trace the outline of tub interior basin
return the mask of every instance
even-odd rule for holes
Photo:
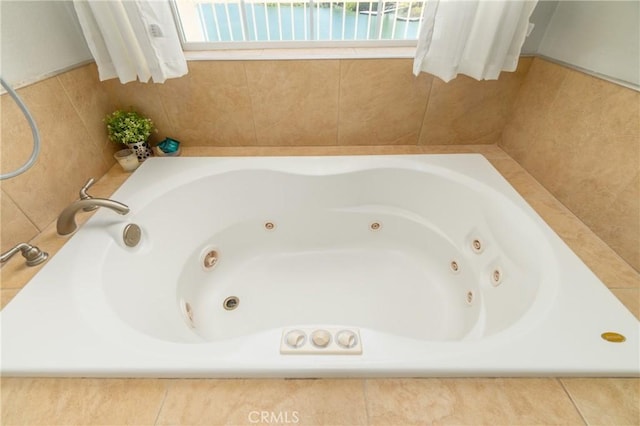
[[[327,325],[364,327],[408,337],[432,340],[459,339],[470,333],[478,322],[481,303],[466,302],[468,291],[480,297],[471,270],[450,270],[450,260],[461,258],[452,244],[437,233],[396,213],[383,212],[380,207],[367,211],[311,211],[289,216],[281,215],[270,230],[258,220],[237,224],[224,230],[209,240],[202,251],[193,253],[179,278],[178,297],[182,304],[189,304],[194,332],[207,339],[220,339],[257,332],[264,329],[300,325]],[[218,253],[218,260],[212,269],[203,266],[207,253]],[[229,309],[224,303],[231,296],[240,300],[235,309]]]

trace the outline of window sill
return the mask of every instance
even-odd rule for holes
[[[416,48],[403,46],[404,47],[346,47],[324,48],[259,49],[247,50],[218,50],[196,51],[185,51],[185,56],[188,61],[223,60],[316,60],[339,59],[402,59],[414,57]]]

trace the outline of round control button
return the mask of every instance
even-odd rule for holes
[[[356,334],[352,331],[348,330],[343,330],[337,333],[336,340],[339,346],[343,348],[348,349],[352,348],[357,345],[358,341]]]
[[[321,330],[316,330],[311,334],[311,339],[314,345],[318,347],[323,348],[328,346],[331,340],[331,335],[328,331],[320,329]]]
[[[306,337],[305,333],[299,330],[293,330],[286,334],[286,342],[290,347],[295,348],[299,348],[304,345],[305,341],[306,341]]]

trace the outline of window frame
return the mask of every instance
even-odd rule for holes
[[[285,59],[291,59],[295,56],[294,52],[299,51],[301,56],[356,57],[367,57],[378,58],[397,57],[401,58],[413,57],[417,43],[417,39],[393,40],[389,39],[375,40],[288,40],[254,41],[197,42],[187,42],[176,0],[168,0],[173,14],[174,20],[183,51],[193,59],[206,59],[206,52],[211,53],[207,56],[215,57],[225,53],[237,53],[236,56],[251,56],[252,51],[262,58],[267,59],[274,57],[285,56]],[[313,52],[314,50],[323,50],[327,52]]]

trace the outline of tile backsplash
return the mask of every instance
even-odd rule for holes
[[[190,61],[188,75],[162,84],[129,83],[123,86],[116,80],[100,82],[93,63],[18,90],[32,112],[40,128],[43,143],[41,158],[27,174],[2,182],[1,250],[34,237],[73,199],[88,176],[100,177],[115,163],[111,156],[117,147],[107,139],[102,117],[116,108],[134,108],[154,119],[158,132],[151,137],[152,143],[170,135],[188,146],[301,146],[499,144],[635,268],[640,269],[638,238],[638,157],[638,93],[538,59],[522,57],[517,72],[502,74],[500,80],[479,82],[462,75],[448,84],[426,74],[413,77],[411,59],[356,59],[268,61]],[[31,131],[16,106],[6,94],[2,96],[1,170],[12,170],[28,157],[31,147]]]
[[[443,83],[424,73],[417,77],[412,75],[412,59],[371,59],[251,61],[189,61],[189,74],[161,85],[134,83],[122,85],[114,79],[103,83],[115,106],[132,106],[153,117],[158,125],[158,137],[172,136],[188,146],[269,146],[390,145],[496,143],[523,79],[532,59],[523,57],[517,73],[504,73],[500,80],[480,82],[462,76],[457,79],[453,90],[446,90]],[[455,134],[443,134],[434,127],[448,127],[450,122],[455,125]],[[432,90],[440,95],[436,99],[430,95]]]

